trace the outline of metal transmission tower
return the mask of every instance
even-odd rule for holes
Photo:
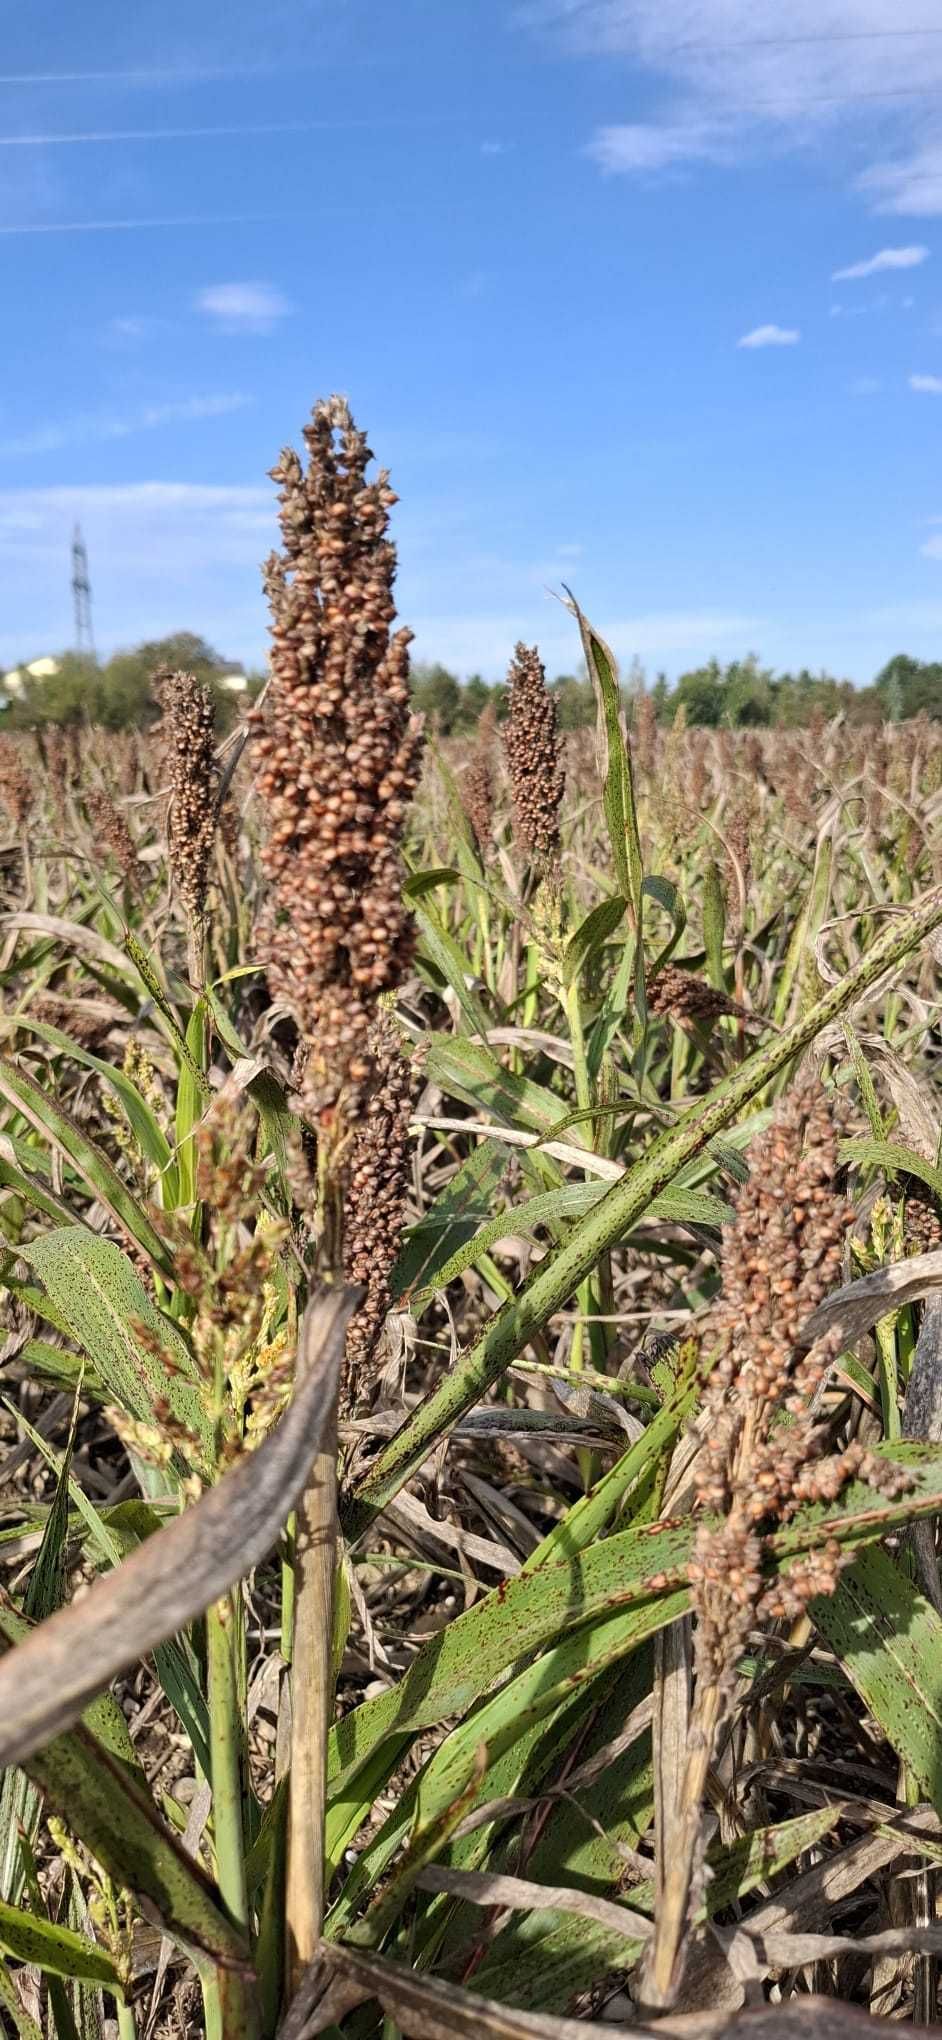
[[[95,659],[95,649],[91,608],[91,588],[89,579],[87,553],[80,527],[75,525],[72,544],[72,588],[74,607],[75,648],[78,653]]]

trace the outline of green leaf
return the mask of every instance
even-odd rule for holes
[[[0,1157],[0,1185],[12,1191],[34,1210],[51,1219],[57,1224],[74,1222],[74,1215],[65,1204],[36,1182],[33,1177],[14,1167],[11,1163]]]
[[[27,1011],[15,1015],[17,1029],[26,1029],[82,1066],[95,1071],[120,1099],[133,1134],[142,1153],[158,1173],[168,1193],[166,1200],[169,1209],[177,1200],[174,1191],[175,1164],[169,1143],[152,1110],[124,1070],[105,1061],[82,1047],[70,1036],[54,1026],[34,1019]]]
[[[849,1052],[858,1086],[874,1140],[881,1142],[885,1140],[885,1129],[870,1068],[855,1030],[850,1021],[845,1019],[841,1026]]]
[[[930,1188],[936,1197],[942,1199],[942,1171],[937,1169],[915,1150],[903,1145],[877,1140],[853,1139],[840,1142],[839,1160],[861,1166],[879,1167],[889,1174],[900,1172],[908,1173]]]
[[[458,944],[430,908],[417,902],[415,918],[422,932],[424,947],[431,960],[452,990],[458,1005],[473,1033],[486,1037],[492,1023],[479,996],[468,983],[468,961]],[[488,1050],[481,1050],[488,1057]]]
[[[612,898],[602,901],[588,913],[567,943],[563,955],[562,969],[563,983],[567,988],[572,985],[618,928],[626,912],[627,900],[623,895],[616,895]]]
[[[343,1509],[346,1536],[358,1538],[440,1439],[504,1372],[514,1358],[575,1291],[615,1241],[623,1237],[687,1164],[729,1127],[828,1025],[844,1013],[885,971],[897,965],[942,922],[942,890],[936,889],[911,911],[897,918],[854,968],[786,1030],[755,1053],[657,1140],[577,1225],[555,1253],[548,1255],[520,1293],[512,1297],[490,1321],[477,1342],[430,1392],[379,1455]]]
[[[203,1399],[194,1381],[194,1364],[178,1329],[156,1310],[129,1260],[114,1243],[77,1226],[49,1233],[22,1249],[23,1255],[34,1268],[75,1337],[89,1354],[108,1393],[127,1413],[153,1424],[155,1401],[165,1398],[175,1417],[209,1448],[213,1434]],[[158,1342],[171,1364],[167,1369],[136,1337],[134,1326],[142,1323]]]
[[[454,1254],[473,1238],[482,1220],[489,1217],[492,1201],[509,1167],[508,1153],[498,1142],[483,1140],[471,1152],[418,1223],[410,1229],[391,1276],[391,1294],[396,1300],[413,1293],[419,1283],[426,1294],[441,1286],[440,1272]]]
[[[719,991],[725,991],[723,956],[726,916],[724,892],[717,863],[711,859],[707,864],[703,879],[702,898],[702,920],[707,972],[710,983]]]
[[[811,1602],[811,1617],[920,1790],[942,1816],[942,1619],[885,1550],[871,1545],[841,1574],[835,1594]]]
[[[461,883],[461,873],[453,867],[438,867],[418,872],[408,878],[403,887],[404,897],[409,900],[418,900],[426,894],[439,888],[452,886]]]
[[[655,974],[670,958],[686,927],[686,908],[678,889],[672,882],[662,876],[650,875],[643,880],[642,896],[653,898],[669,916],[672,922],[672,934],[651,965],[651,975]]]
[[[121,1999],[124,1995],[120,1976],[112,1957],[102,1948],[69,1929],[0,1901],[0,1948],[15,1961],[38,1967],[45,1972],[103,1986]]]
[[[49,1743],[27,1760],[25,1767],[55,1809],[104,1866],[115,1881],[147,1904],[169,1936],[191,1951],[199,1966],[201,1958],[239,1965],[245,1962],[247,1951],[222,1910],[213,1886],[185,1851],[159,1815],[144,1784],[136,1781],[83,1724]]]
[[[501,2002],[530,2010],[554,2011],[563,2008],[573,1994],[601,1981],[608,1972],[630,1967],[644,1944],[589,1920],[564,1916],[548,1908],[515,1916],[491,1945],[470,1984],[475,1991],[497,1996]],[[841,1819],[843,1808],[838,1805],[815,1810],[781,1824],[756,1830],[731,1845],[714,1844],[706,1851],[709,1874],[694,1923],[701,1923],[737,1902],[825,1839]],[[621,1891],[623,1902],[634,1911],[653,1912],[654,1882],[647,1882]]]
[[[681,1528],[616,1534],[590,1549],[505,1582],[424,1645],[397,1686],[352,1711],[331,1731],[328,1774],[339,1784],[387,1737],[431,1726],[452,1715],[463,1714],[510,1664],[568,1630],[585,1625],[580,1651],[593,1653],[604,1646],[605,1619],[630,1604],[638,1621],[632,1631],[638,1643],[686,1606],[686,1589],[653,1598],[648,1582],[656,1571],[675,1576],[685,1567],[691,1532],[688,1524]]]
[[[671,1438],[677,1433],[685,1392],[681,1386],[673,1405],[664,1407],[621,1461],[554,1527],[517,1577],[504,1582],[424,1645],[397,1686],[352,1711],[331,1732],[328,1775],[341,1786],[386,1738],[433,1726],[447,1717],[464,1713],[500,1674],[522,1654],[540,1651],[549,1640],[576,1629],[593,1655],[599,1647],[599,1631],[628,1607],[639,1617],[634,1639],[640,1643],[686,1606],[686,1569],[695,1526],[688,1520],[600,1534],[631,1487],[640,1487]],[[797,1552],[820,1546],[830,1535],[847,1544],[872,1540],[916,1516],[938,1510],[942,1496],[942,1447],[903,1443],[882,1450],[881,1455],[911,1472],[912,1488],[901,1501],[883,1501],[861,1482],[853,1482],[836,1504],[804,1509],[789,1527],[768,1540],[769,1560],[784,1566]]]
[[[676,1187],[662,1193],[652,1201],[645,1216],[648,1221],[657,1219],[716,1228],[733,1223],[736,1215],[732,1206],[720,1198],[681,1187]]]
[[[411,1302],[417,1309],[471,1266],[500,1241],[519,1235],[528,1236],[560,1219],[578,1216],[592,1209],[604,1195],[607,1187],[603,1181],[568,1182],[496,1214],[452,1252],[448,1259],[436,1264],[433,1276],[411,1292]],[[714,1227],[731,1223],[736,1217],[732,1207],[720,1199],[692,1191],[676,1189],[665,1192],[653,1202],[645,1218]]]
[[[101,1149],[82,1130],[33,1079],[6,1058],[0,1057],[0,1095],[16,1108],[38,1132],[71,1161],[93,1196],[102,1203],[119,1226],[132,1236],[163,1275],[173,1280],[173,1261],[169,1249]]]
[[[618,890],[629,901],[635,930],[640,932],[643,865],[637,819],[631,760],[614,657],[570,595],[570,600],[579,626],[587,666],[596,695],[604,811]]]
[[[436,1037],[429,1044],[426,1066],[429,1078],[449,1094],[492,1116],[500,1125],[537,1132],[547,1138],[557,1134],[562,1123],[574,1126],[572,1145],[585,1145],[584,1139],[571,1117],[562,1110],[562,1100],[550,1090],[526,1077],[507,1070],[497,1064],[486,1050],[467,1040]]]
[[[209,1048],[209,1009],[204,996],[195,1001],[186,1030],[187,1058],[180,1067],[177,1089],[175,1128],[179,1175],[179,1202],[186,1207],[195,1207],[197,1154],[194,1135],[206,1104],[206,1071]]]
[[[597,1182],[568,1183],[505,1210],[490,1219],[435,1269],[433,1278],[410,1296],[416,1309],[424,1304],[436,1291],[445,1287],[499,1242],[517,1235],[531,1235],[539,1228],[559,1218],[587,1211],[604,1193],[605,1185]]]
[[[69,1531],[69,1470],[74,1440],[76,1413],[74,1408],[69,1434],[58,1477],[55,1494],[46,1519],[40,1547],[28,1581],[23,1606],[27,1621],[41,1621],[63,1602],[65,1579],[65,1555]],[[11,1766],[3,1771],[0,1781],[0,1898],[14,1905],[22,1894],[24,1876],[20,1831],[31,1845],[37,1831],[40,1801],[38,1793],[22,1772]]]

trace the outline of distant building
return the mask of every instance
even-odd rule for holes
[[[21,694],[28,678],[37,679],[47,679],[57,674],[60,670],[60,661],[47,655],[22,666],[11,670],[2,676],[0,687],[5,695],[9,697]]]

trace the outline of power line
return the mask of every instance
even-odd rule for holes
[[[681,42],[670,47],[664,54],[670,55],[689,50],[717,50],[790,47],[836,43],[840,44],[892,39],[919,39],[927,37],[942,37],[942,26],[920,28],[826,32],[794,36],[747,38],[725,41],[704,39]]]

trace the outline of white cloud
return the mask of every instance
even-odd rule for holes
[[[935,535],[927,540],[920,549],[922,556],[932,559],[942,560],[942,533]]]
[[[882,136],[894,121],[910,152],[915,121],[922,122],[928,144],[940,132],[932,95],[942,90],[942,39],[927,0],[792,0],[784,13],[780,0],[686,0],[672,7],[663,0],[517,0],[516,20],[581,55],[626,57],[665,92],[665,120],[650,123],[650,137],[636,145],[643,161],[612,166],[644,172],[677,165],[683,136],[707,138],[702,148],[686,147],[686,157],[726,154],[731,161],[760,148],[800,148],[837,124]],[[874,184],[875,210],[911,210]],[[656,132],[662,136],[660,164],[652,164]],[[913,210],[942,210],[923,201]],[[910,176],[925,175],[912,159]]]
[[[537,598],[529,616],[518,607],[495,613],[403,610],[415,634],[414,655],[417,661],[438,659],[463,676],[478,671],[492,678],[504,675],[515,643],[521,638],[538,643],[548,673],[572,672],[580,658],[576,626],[562,605]],[[716,649],[747,646],[764,629],[760,620],[737,612],[705,611],[651,612],[605,620],[604,635],[625,671],[634,654],[655,661],[702,659]]]
[[[926,246],[915,246],[885,248],[872,257],[835,271],[832,275],[832,281],[846,281],[864,279],[880,272],[906,270],[919,266],[929,258],[930,251]]]
[[[214,285],[204,288],[197,297],[197,308],[222,330],[231,333],[269,334],[281,320],[291,312],[292,306],[286,297],[271,284],[257,281]]]
[[[871,376],[859,376],[851,385],[851,392],[855,397],[864,398],[875,396],[881,392],[883,385],[879,379]]]
[[[894,161],[877,164],[866,171],[857,179],[857,189],[870,199],[874,211],[878,214],[928,218],[942,214],[942,143],[933,140]]]
[[[605,173],[610,174],[652,173],[697,160],[725,161],[730,151],[713,126],[692,120],[674,125],[650,123],[613,125],[599,128],[587,147],[587,152]]]
[[[176,423],[198,422],[232,414],[249,406],[254,401],[249,395],[239,392],[224,392],[145,406],[136,412],[123,416],[106,413],[80,414],[68,420],[49,423],[0,443],[0,459],[54,452],[71,445],[119,440]]]
[[[931,374],[914,374],[909,377],[909,386],[914,392],[935,395],[942,395],[942,377]]]
[[[738,349],[760,349],[770,347],[789,347],[799,343],[801,336],[799,329],[782,327],[776,324],[765,324],[754,329],[743,336],[737,343]]]
[[[484,140],[480,146],[480,154],[487,158],[496,158],[508,153],[509,145],[503,141],[495,140]]]

